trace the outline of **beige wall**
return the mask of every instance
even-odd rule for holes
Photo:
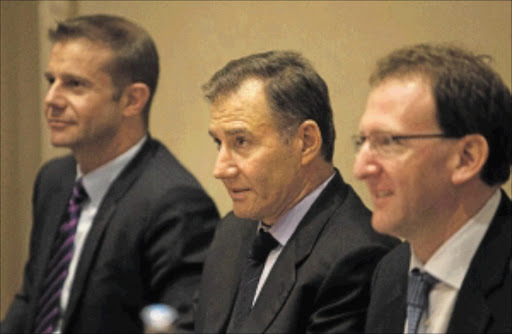
[[[351,172],[354,159],[350,136],[354,133],[368,92],[367,77],[376,59],[394,48],[410,43],[448,41],[457,43],[474,50],[491,54],[495,59],[495,67],[502,75],[507,85],[511,86],[511,3],[507,1],[413,1],[409,2],[321,1],[308,2],[272,1],[217,2],[113,1],[71,1],[72,9],[68,12],[80,14],[107,13],[123,15],[138,22],[152,34],[159,49],[162,73],[152,112],[150,126],[152,134],[163,141],[198,178],[215,200],[223,214],[230,209],[230,201],[221,184],[211,176],[216,154],[215,146],[207,135],[208,119],[208,107],[201,97],[200,86],[218,69],[231,59],[252,53],[273,49],[293,49],[301,52],[312,61],[329,86],[338,134],[335,153],[335,162],[348,182],[352,183],[369,205],[369,198],[364,185],[354,179]],[[8,24],[16,24],[22,7],[29,5],[21,3],[6,4],[2,4],[2,199],[10,198],[2,202],[2,296],[1,312],[3,317],[7,303],[20,280],[20,267],[25,260],[30,224],[28,216],[30,189],[36,167],[53,156],[61,153],[50,148],[47,142],[47,133],[40,120],[33,121],[30,128],[26,129],[4,126],[4,121],[21,125],[20,110],[36,118],[40,109],[38,103],[32,103],[27,111],[21,104],[20,95],[34,99],[23,87],[14,88],[4,85],[4,67],[11,67],[20,60],[13,55],[4,62],[4,51],[20,45],[25,49],[35,49],[37,31],[24,31],[22,40],[8,32],[4,41],[4,7],[8,8],[11,18]],[[32,162],[17,160],[24,145],[39,147]],[[33,54],[26,67],[6,74],[13,76],[34,75],[28,69],[38,65],[29,63],[39,56]],[[39,8],[40,21],[65,9],[52,8],[47,3],[43,9]],[[22,132],[33,134],[30,145],[24,143]],[[13,174],[23,172],[25,180],[14,179]],[[7,189],[17,188],[13,200]],[[46,51],[47,43],[42,39],[40,49]],[[510,181],[505,187],[510,195]],[[11,102],[4,105],[4,97]],[[4,149],[9,150],[4,157]]]
[[[26,257],[31,223],[30,206],[31,190],[35,175],[42,157],[39,148],[41,129],[39,119],[40,102],[39,97],[40,77],[38,73],[39,64],[38,36],[35,22],[37,22],[37,7],[31,2],[17,3],[0,1],[1,9],[1,60],[1,130],[0,134],[1,144],[1,168],[0,243],[0,278],[1,314],[3,318],[6,303],[12,299],[13,293],[20,285],[22,271]]]

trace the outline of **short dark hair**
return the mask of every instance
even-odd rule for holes
[[[482,134],[489,144],[489,156],[480,174],[481,179],[489,185],[502,184],[509,178],[512,159],[512,118],[510,89],[505,85],[498,74],[489,66],[490,56],[484,55],[476,55],[469,51],[453,45],[445,44],[420,44],[397,50],[378,61],[376,69],[370,77],[370,84],[374,87],[387,78],[394,77],[419,76],[426,79],[430,82],[437,109],[437,120],[443,132],[447,135],[457,137],[462,137],[468,134]]]
[[[72,39],[85,38],[93,42],[102,43],[113,51],[114,55],[112,61],[106,66],[105,71],[110,74],[116,91],[113,99],[118,99],[123,89],[128,85],[135,82],[143,82],[150,88],[150,97],[143,111],[143,118],[147,127],[149,119],[149,111],[156,88],[159,74],[159,62],[157,50],[153,40],[144,29],[122,17],[107,15],[89,15],[72,18],[58,23],[55,29],[49,29],[49,38],[54,43],[67,41]]]
[[[212,104],[220,96],[225,96],[236,91],[246,79],[252,78],[261,79],[265,86],[265,95],[278,126],[288,134],[295,130],[306,120],[310,119],[316,122],[320,129],[322,137],[322,155],[326,161],[332,162],[334,148],[335,134],[332,111],[329,98],[327,85],[310,63],[297,52],[287,51],[272,51],[251,55],[231,61],[213,75],[211,79],[202,87],[205,98]]]

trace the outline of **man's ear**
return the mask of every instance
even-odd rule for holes
[[[126,117],[130,117],[141,114],[145,106],[149,99],[150,95],[150,91],[149,87],[145,84],[140,82],[136,82],[129,85],[124,89],[122,98],[123,108],[123,115]]]
[[[305,165],[309,164],[312,160],[320,154],[322,145],[322,139],[321,132],[316,122],[312,120],[306,120],[299,126],[298,133],[300,137],[302,144],[302,163]]]
[[[461,184],[475,177],[479,177],[479,175],[488,158],[489,152],[489,148],[486,138],[479,134],[470,134],[461,138],[457,148],[457,163],[452,175],[452,182],[455,184]]]

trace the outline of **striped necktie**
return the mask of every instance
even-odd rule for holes
[[[48,263],[40,297],[38,303],[37,313],[35,323],[35,333],[51,333],[55,330],[58,319],[62,316],[60,308],[60,298],[65,280],[68,274],[69,265],[71,261],[74,249],[74,241],[76,229],[79,220],[81,209],[80,204],[88,197],[80,178],[75,184],[72,191],[72,195],[68,203],[67,213],[68,213],[67,219],[61,224],[52,247],[51,259]]]

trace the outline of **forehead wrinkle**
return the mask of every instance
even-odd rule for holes
[[[258,137],[266,137],[270,131],[274,131],[278,130],[271,114],[270,114],[261,82],[257,80],[245,80],[238,90],[222,97],[210,105],[210,131],[212,135],[231,137],[242,134]]]
[[[273,126],[272,119],[267,119],[267,115],[258,112],[250,111],[240,108],[232,110],[213,110],[210,124],[212,129],[220,129],[227,134],[231,134],[250,133],[259,128],[263,128]]]
[[[241,134],[251,133],[250,132],[247,128],[232,128],[234,129],[230,129],[226,130],[226,135],[232,135],[230,136]]]

